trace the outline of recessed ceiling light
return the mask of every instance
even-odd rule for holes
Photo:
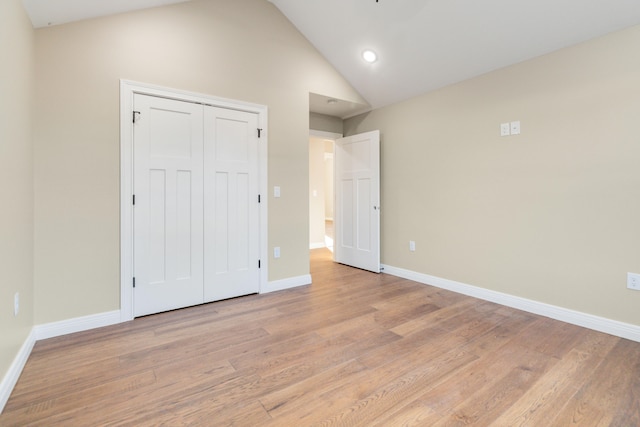
[[[370,50],[365,50],[362,54],[363,59],[367,62],[370,63],[372,63],[376,61],[377,59],[377,55],[374,51]]]

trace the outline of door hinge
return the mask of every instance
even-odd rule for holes
[[[133,289],[134,288],[136,287],[136,280],[134,276],[132,281],[133,285]]]
[[[257,129],[258,133],[258,138],[261,138],[261,133],[263,129],[261,128],[259,128]]]
[[[132,114],[132,121],[135,125],[136,121],[136,114],[141,114],[141,112],[139,111],[133,111]]]
[[[260,270],[261,266],[261,260],[258,260],[258,267]]]
[[[135,193],[132,197],[132,204],[135,205],[136,200]]]
[[[258,198],[258,203],[261,203],[261,196],[259,193]]]

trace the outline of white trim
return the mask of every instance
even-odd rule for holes
[[[315,242],[317,243],[312,243],[310,244],[310,248],[311,250],[315,249],[319,249],[327,247],[325,242]]]
[[[41,340],[69,334],[121,323],[121,314],[119,309],[114,311],[74,318],[35,326],[34,328],[35,340]]]
[[[1,414],[22,372],[30,354],[36,341],[34,330],[32,327],[32,329],[9,368],[7,372],[0,383],[0,414]]]
[[[133,135],[132,115],[134,93],[142,94],[204,104],[229,109],[251,112],[258,114],[258,125],[262,130],[259,147],[259,173],[261,201],[260,206],[260,217],[259,256],[262,261],[260,272],[260,288],[268,284],[268,181],[268,110],[267,106],[153,85],[125,80],[120,80],[120,87],[120,248],[120,263],[121,267],[120,284],[120,308],[121,322],[134,319],[132,282],[133,272],[133,210],[131,200],[133,192],[133,151],[132,147]]]
[[[338,139],[343,137],[343,134],[323,131],[310,129],[309,133],[310,137],[314,137],[333,140]]]
[[[543,316],[590,329],[635,341],[640,343],[640,326],[634,325],[585,313],[532,300],[482,288],[458,282],[387,265],[383,265],[383,272],[388,274],[459,293]]]
[[[260,209],[260,234],[259,238],[260,242],[259,255],[261,260],[260,277],[260,288],[269,283],[268,274],[269,251],[268,242],[268,230],[269,226],[268,219],[268,202],[269,198],[268,173],[268,143],[269,139],[268,122],[268,108],[265,106],[260,106],[260,111],[258,118],[260,128],[263,129],[262,133],[263,142],[259,144],[259,181],[261,198]]]
[[[124,198],[131,199],[133,192],[133,149],[132,145],[133,135],[133,127],[132,118],[128,117],[133,109],[133,95],[134,87],[127,82],[121,80],[120,85],[120,301],[121,322],[133,320],[133,292],[131,283],[133,275],[133,210],[131,201]],[[125,282],[129,282],[129,286],[125,286]]]
[[[278,280],[269,282],[267,286],[261,289],[261,294],[284,290],[301,286],[309,285],[313,282],[310,274]]]

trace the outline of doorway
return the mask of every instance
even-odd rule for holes
[[[342,135],[333,133],[311,130],[309,141],[309,233],[310,249],[327,248],[333,252],[334,232],[334,204],[335,200],[334,193],[334,144],[336,139]]]

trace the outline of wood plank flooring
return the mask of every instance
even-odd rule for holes
[[[38,342],[0,418],[0,426],[155,426],[159,425],[246,426],[572,426],[640,426],[640,344],[384,274],[378,275],[332,263],[327,249],[312,251],[313,285],[271,294],[250,296],[146,317],[124,324]]]

